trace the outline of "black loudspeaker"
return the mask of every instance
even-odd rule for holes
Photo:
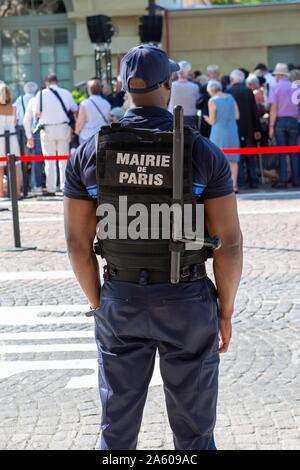
[[[155,15],[150,15],[148,16],[144,16],[140,17],[139,33],[140,37],[142,43],[160,43],[162,39],[163,23],[163,16]]]
[[[114,30],[111,19],[110,17],[103,15],[96,15],[94,16],[89,16],[86,18],[87,22],[87,26],[90,39],[92,43],[98,44],[110,42],[112,37],[114,34]]]

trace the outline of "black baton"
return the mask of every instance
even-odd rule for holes
[[[174,206],[172,222],[172,240],[170,245],[171,253],[171,258],[170,281],[173,284],[179,283],[180,277],[180,261],[181,253],[184,248],[184,243],[179,241],[182,237],[182,215],[183,193],[183,182],[184,160],[184,122],[183,107],[178,105],[179,106],[174,107],[173,116],[173,195],[173,208]]]

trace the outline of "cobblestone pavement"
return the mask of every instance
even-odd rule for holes
[[[71,272],[66,253],[63,233],[62,202],[58,199],[45,201],[27,200],[19,204],[23,246],[37,246],[35,251],[11,252],[6,250],[12,247],[12,224],[10,211],[0,212],[1,248],[0,288],[0,449],[89,449],[97,447],[99,422],[99,407],[96,372],[96,353],[93,338],[93,323],[83,315],[86,307],[86,301]],[[257,199],[246,195],[239,197],[239,209],[245,244],[245,266],[234,319],[234,334],[229,352],[221,357],[221,368],[218,420],[216,430],[216,439],[219,449],[300,449],[299,365],[300,361],[299,321],[300,307],[300,252],[299,243],[300,221],[300,206],[299,193],[289,193],[288,197],[277,195],[272,198],[261,195]],[[149,392],[139,442],[139,449],[172,449],[172,437],[168,423],[159,373],[156,368]],[[1,201],[0,208],[10,207],[7,202]]]

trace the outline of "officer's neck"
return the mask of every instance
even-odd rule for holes
[[[156,99],[148,99],[148,97],[139,97],[136,99],[132,99],[132,103],[134,107],[157,107],[165,109],[168,109],[168,104],[167,106],[166,100],[161,97],[157,97]]]

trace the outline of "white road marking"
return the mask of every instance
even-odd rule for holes
[[[76,359],[72,360],[61,359],[62,360],[28,361],[19,360],[17,361],[0,361],[0,379],[5,379],[17,374],[33,371],[62,370],[87,369],[87,372],[92,369],[92,373],[77,377],[71,377],[65,388],[97,388],[98,384],[98,368],[96,359]],[[93,326],[94,321],[93,317],[88,318],[84,316],[80,317],[69,317],[65,315],[62,317],[38,317],[38,314],[44,312],[81,311],[85,312],[87,309],[87,305],[46,305],[42,306],[34,306],[0,307],[0,325],[21,325],[54,324],[77,323],[89,324]],[[41,352],[86,351],[96,351],[96,347],[95,343],[78,343],[54,344],[46,345],[42,344],[26,345],[19,344],[15,345],[2,345],[0,347],[0,353],[13,353],[20,354],[28,352],[32,352],[37,353]],[[70,331],[32,332],[8,333],[0,333],[0,341],[37,339],[70,338],[93,338],[94,334],[93,330],[89,331]],[[154,371],[150,386],[160,385],[162,381],[160,373],[158,359],[156,359]]]
[[[76,278],[72,270],[62,270],[60,271],[16,271],[0,272],[0,282],[10,281],[15,280],[31,280],[35,279],[42,280],[69,279]]]
[[[84,351],[97,351],[96,343],[65,343],[63,344],[55,343],[53,344],[37,344],[15,345],[4,345],[0,346],[0,354],[9,354],[13,353],[17,354],[26,353],[55,352],[66,352],[73,351],[71,352]]]
[[[75,324],[93,324],[94,320],[93,317],[87,317],[83,314],[89,309],[87,305],[44,305],[42,306],[26,306],[4,307],[0,307],[0,325],[35,325],[39,324],[44,325],[72,323]],[[66,314],[62,317],[39,317],[39,313],[48,312],[54,313],[57,312],[71,312],[73,311],[82,311],[82,316],[69,316]]]

